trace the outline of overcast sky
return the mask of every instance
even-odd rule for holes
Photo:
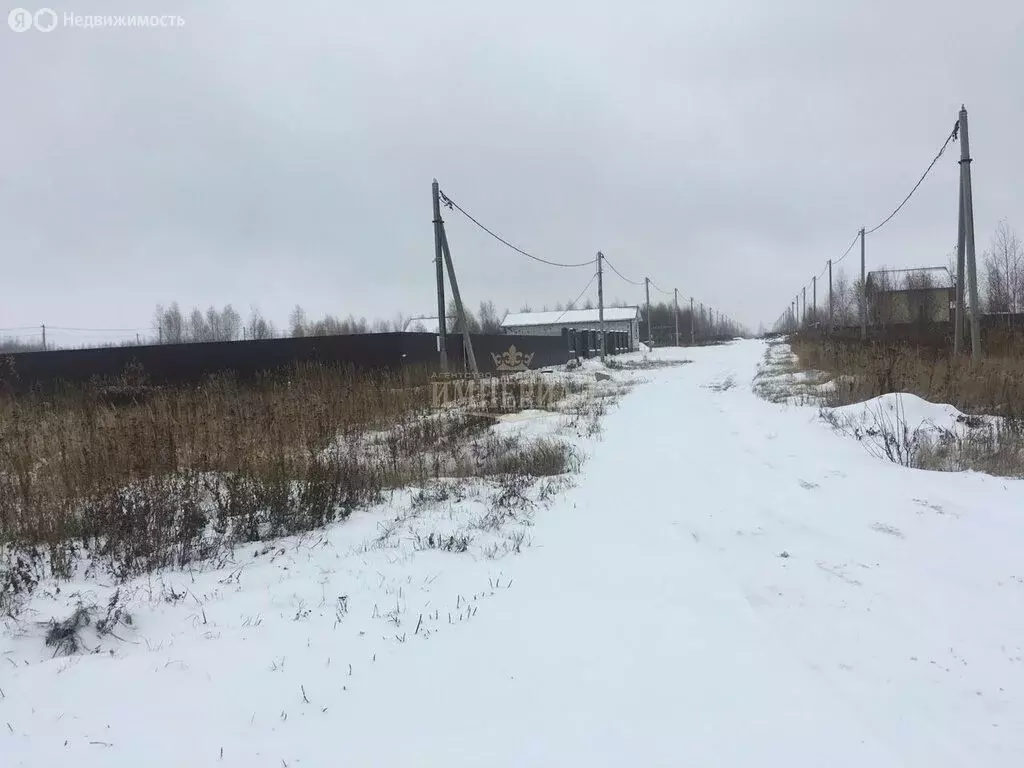
[[[184,27],[0,31],[0,138],[6,149],[0,169],[0,252],[3,263],[0,328],[33,325],[146,329],[157,302],[258,308],[282,326],[297,302],[310,313],[390,318],[435,310],[430,189],[431,178],[468,211],[514,243],[549,260],[582,261],[601,249],[624,274],[712,305],[751,327],[774,321],[800,287],[844,250],[860,226],[873,227],[899,203],[947,137],[962,102],[969,109],[978,251],[985,249],[1000,218],[1024,231],[1024,4],[1020,0],[827,2],[804,0],[724,2],[475,2],[447,0],[267,3],[262,0],[79,1],[69,6],[53,2],[57,14],[177,13]],[[474,307],[484,298],[512,311],[572,300],[591,277],[587,269],[556,269],[530,262],[492,240],[455,212],[444,213],[464,299]],[[957,143],[900,215],[867,242],[867,267],[945,264],[956,240]],[[609,275],[607,298],[641,302],[643,292]],[[858,270],[856,251],[843,265]]]

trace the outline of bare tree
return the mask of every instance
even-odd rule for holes
[[[207,329],[206,320],[201,310],[194,308],[189,316],[185,337],[187,341],[196,342],[200,342],[207,341]]]
[[[241,316],[229,303],[221,311],[212,306],[207,309],[205,321],[204,340],[209,341],[231,341],[237,339],[241,334],[242,323]]]
[[[852,309],[853,299],[850,282],[844,271],[840,269],[835,272],[833,279],[832,299],[833,305],[833,322],[838,327],[843,327],[855,324],[855,320]]]
[[[409,320],[404,313],[400,312],[393,317],[390,330],[397,332],[401,332],[405,330],[405,327]]]
[[[154,318],[154,322],[158,336],[164,343],[182,343],[185,339],[186,333],[185,328],[186,324],[181,310],[177,302],[172,302],[170,306],[165,308],[161,305],[157,306]]]
[[[276,330],[272,322],[263,317],[259,309],[254,307],[251,312],[246,328],[245,334],[248,339],[257,340],[274,338],[277,334]]]
[[[859,326],[863,312],[865,312],[866,305],[865,288],[864,283],[860,278],[856,278],[853,282],[850,290],[851,306],[855,313],[854,318],[854,324]]]
[[[0,341],[0,353],[16,352],[39,351],[43,349],[41,338],[28,341],[15,337],[3,337]]]
[[[307,330],[308,320],[304,309],[300,306],[296,305],[290,314],[289,321],[290,335],[293,337],[303,337],[307,335]]]
[[[999,224],[993,236],[991,248],[984,256],[986,295],[989,310],[993,312],[1021,312],[1024,306],[1024,248],[1018,236],[1003,219]]]
[[[495,334],[500,332],[502,318],[498,313],[494,304],[492,301],[485,301],[480,304],[478,315],[481,332],[488,334]]]
[[[454,318],[450,330],[451,333],[462,333],[462,326],[459,320],[456,305],[454,299],[450,299],[448,305],[447,313],[449,317]],[[464,309],[466,318],[466,325],[470,333],[480,333],[480,324],[474,316],[471,310],[464,305]]]

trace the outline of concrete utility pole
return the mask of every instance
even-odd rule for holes
[[[806,328],[808,324],[808,318],[806,296],[806,285],[802,289],[803,302],[802,321],[804,327]]]
[[[960,163],[965,243],[965,252],[971,313],[972,360],[978,361],[982,355],[980,324],[980,307],[977,280],[971,174],[970,165],[972,161],[969,150],[968,118],[966,108],[962,105],[959,115],[959,134],[961,146],[961,158]]]
[[[603,253],[599,251],[597,254],[598,295],[599,309],[599,332],[600,358],[603,364],[605,360],[604,325],[603,286],[603,271],[602,266],[603,258]]]
[[[678,294],[678,289],[674,289],[675,327],[675,346],[679,347],[679,317]]]
[[[693,297],[691,296],[689,301],[690,307],[690,340],[691,346],[695,341],[695,321],[693,301]]]
[[[648,333],[647,342],[649,347],[652,346],[651,331],[651,318],[650,295],[649,288],[650,290],[650,281],[649,277],[645,277],[646,310],[647,314],[647,327]]]
[[[861,271],[861,308],[861,334],[862,340],[867,341],[867,295],[866,280],[865,257],[865,229],[862,227],[860,231]]]
[[[42,345],[43,351],[47,351],[46,328],[45,324],[41,324],[42,338]]]
[[[832,261],[830,258],[828,261],[829,289],[829,333],[831,334],[833,327],[834,318],[833,315],[833,300],[832,277]]]
[[[446,337],[447,333],[445,315],[443,249],[442,242],[442,221],[440,211],[439,184],[435,178],[432,183],[433,218],[435,241],[435,256],[438,314],[438,339],[440,368],[442,372],[448,372],[447,341]]]
[[[462,331],[465,357],[470,372],[474,374],[478,373],[478,369],[473,348],[472,341],[455,273],[444,226],[442,221],[441,228],[443,254],[452,288],[453,297],[456,305],[457,319]]]
[[[812,318],[812,322],[816,322],[817,314],[816,286],[817,276],[812,278]]]
[[[966,325],[965,304],[965,227],[963,181],[961,171],[959,180],[958,231],[955,297],[954,336],[954,356],[958,358],[962,351],[962,347]]]

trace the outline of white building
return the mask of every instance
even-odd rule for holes
[[[574,329],[578,331],[599,329],[599,312],[596,308],[564,311],[508,313],[501,324],[503,332],[509,334],[559,336],[564,328]],[[639,336],[639,306],[628,307],[605,307],[604,312],[604,327],[607,332],[618,331],[628,333],[630,351],[638,350]]]

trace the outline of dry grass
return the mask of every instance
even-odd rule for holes
[[[965,357],[958,359],[934,350],[896,343],[864,345],[858,342],[796,338],[790,342],[800,369],[824,372],[841,378],[825,395],[829,406],[850,404],[893,392],[910,392],[932,402],[952,404],[966,413],[998,415],[1013,418],[1024,418],[1024,348],[1009,356],[989,356],[976,363]]]
[[[817,401],[832,407],[862,402],[888,393],[913,393],[933,403],[947,403],[972,416],[995,416],[1001,418],[968,420],[961,431],[927,439],[900,423],[881,431],[886,457],[913,467],[946,471],[974,470],[1000,476],[1024,477],[1024,344],[997,348],[1006,354],[992,354],[975,363],[967,356],[957,359],[935,348],[894,342],[862,344],[858,341],[797,337],[790,341],[795,369],[818,373],[818,381],[831,381],[830,387],[816,390]]]
[[[6,595],[25,592],[45,576],[70,577],[83,562],[121,579],[163,567],[185,565],[223,552],[233,544],[307,531],[346,517],[356,508],[378,501],[386,489],[426,484],[439,477],[551,475],[573,470],[577,462],[569,446],[552,440],[528,444],[492,433],[495,417],[452,404],[438,409],[425,373],[371,376],[333,368],[308,366],[245,386],[223,376],[191,389],[144,389],[130,383],[117,387],[68,388],[54,395],[0,396],[0,613]],[[555,386],[554,399],[565,396],[565,387]]]

